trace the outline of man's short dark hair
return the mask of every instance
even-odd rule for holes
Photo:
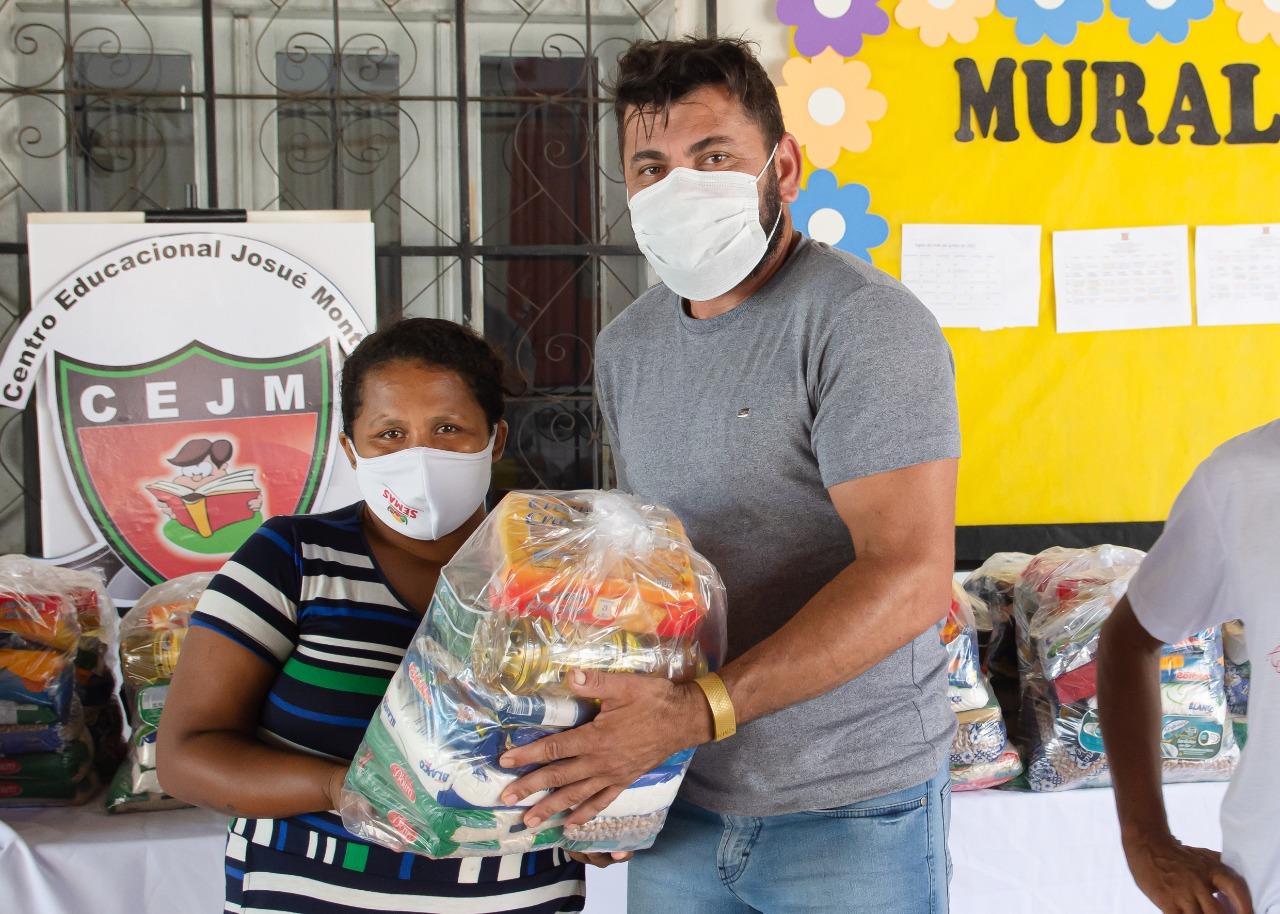
[[[785,129],[776,90],[749,43],[743,39],[686,37],[682,40],[636,41],[619,59],[617,76],[612,86],[619,141],[619,155],[623,148],[629,108],[634,115],[667,117],[671,105],[701,87],[715,85],[724,87],[761,129],[767,150],[781,139]]]

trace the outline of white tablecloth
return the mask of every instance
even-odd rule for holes
[[[195,810],[108,816],[96,805],[72,809],[0,810],[0,911],[21,914],[202,914],[220,911],[223,888],[222,857],[225,817]],[[956,868],[952,888],[952,914],[1142,914],[1155,911],[1132,885],[1121,852],[1111,790],[1083,790],[1041,796],[989,790],[955,796],[950,843]],[[1186,842],[1220,849],[1218,810],[1226,785],[1198,784],[1166,787],[1165,793],[1174,832]],[[587,914],[625,914],[625,867],[616,866],[590,874]],[[857,913],[856,899],[851,899],[849,911]]]

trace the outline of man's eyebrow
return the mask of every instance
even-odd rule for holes
[[[665,161],[667,156],[655,149],[638,150],[631,158],[631,162],[634,163],[641,161]]]
[[[722,145],[735,146],[736,142],[733,137],[726,135],[714,135],[705,138],[690,146],[687,151],[687,155],[694,155],[705,150],[711,146]]]

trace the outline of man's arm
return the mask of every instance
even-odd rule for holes
[[[849,529],[858,559],[821,589],[784,627],[720,671],[742,723],[829,692],[852,680],[936,624],[948,611],[954,554],[955,459],[935,461],[837,484],[829,490],[834,504]],[[532,807],[525,820],[531,826],[572,807],[571,823],[587,822],[640,776],[676,752],[710,741],[713,731],[709,706],[698,685],[632,675],[578,672],[569,681],[576,694],[602,700],[601,712],[592,723],[508,752],[501,761],[507,768],[537,763],[546,766],[516,781],[503,797],[509,804],[542,790],[555,791]]]
[[[1223,910],[1213,896],[1216,891],[1229,898],[1237,914],[1253,914],[1248,888],[1240,877],[1223,864],[1217,852],[1182,845],[1169,830],[1161,786],[1162,770],[1159,743],[1161,704],[1159,685],[1159,660],[1162,643],[1147,632],[1135,615],[1127,597],[1121,601],[1102,629],[1098,657],[1098,702],[1108,761],[1112,774],[1124,850],[1136,884],[1164,914],[1220,914]]]
[[[853,539],[857,558],[825,586],[779,631],[741,656],[720,672],[732,697],[738,722],[747,722],[826,693],[854,679],[938,623],[949,611],[954,564],[956,460],[942,460],[842,483],[828,490]]]

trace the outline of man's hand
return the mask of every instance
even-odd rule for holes
[[[584,853],[570,852],[567,856],[576,861],[588,865],[604,868],[620,862],[624,862],[631,859],[635,854],[628,852],[598,853]]]
[[[601,699],[601,709],[594,721],[507,752],[500,761],[503,767],[514,768],[529,765],[545,765],[514,782],[503,795],[503,802],[511,806],[539,791],[553,790],[525,814],[525,823],[532,828],[562,811],[573,809],[565,824],[576,825],[588,822],[637,779],[678,752],[709,741],[713,734],[711,710],[700,688],[694,683],[674,683],[665,679],[633,674],[610,674],[593,671],[575,671],[566,679],[576,696]]]
[[[1184,846],[1171,836],[1162,840],[1138,839],[1125,842],[1126,854],[1135,882],[1148,898],[1165,914],[1222,914],[1223,910],[1213,893],[1220,893],[1230,901],[1234,914],[1253,914],[1249,890],[1241,877],[1221,862],[1220,854],[1206,849]]]

